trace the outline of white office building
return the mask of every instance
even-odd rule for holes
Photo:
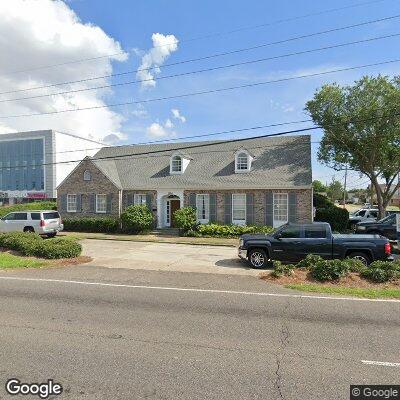
[[[50,130],[20,132],[0,135],[0,203],[12,203],[40,199],[53,199],[57,198],[56,189],[59,183],[72,171],[79,161],[85,157],[94,155],[104,144],[97,141],[81,137],[77,135]]]

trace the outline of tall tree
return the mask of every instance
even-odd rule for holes
[[[313,189],[315,193],[322,193],[327,191],[327,187],[320,181],[318,180],[314,180],[312,183]]]
[[[333,201],[341,199],[343,196],[343,192],[344,190],[342,185],[341,182],[334,179],[333,179],[331,183],[328,185],[327,192],[328,195],[331,199]]]
[[[315,123],[323,128],[324,134],[319,148],[318,157],[320,161],[337,170],[343,170],[346,166],[367,176],[376,192],[380,216],[382,217],[389,202],[400,185],[397,178],[400,172],[400,75],[391,79],[385,76],[364,77],[350,86],[341,86],[337,84],[325,85],[314,94],[314,98],[306,103],[306,109]],[[382,188],[378,183],[385,183]]]

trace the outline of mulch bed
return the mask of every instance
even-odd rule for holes
[[[300,269],[295,269],[291,276],[272,277],[269,272],[265,272],[260,275],[260,279],[282,285],[295,284],[316,284],[328,287],[340,287],[363,288],[380,289],[389,288],[400,289],[400,279],[394,282],[376,283],[360,277],[358,273],[352,273],[336,281],[322,282],[316,280],[310,275],[309,271]]]

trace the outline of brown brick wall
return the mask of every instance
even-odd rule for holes
[[[83,160],[67,179],[60,185],[57,191],[57,205],[62,214],[62,216],[70,218],[82,216],[91,217],[106,217],[111,215],[118,216],[119,212],[119,188],[114,185],[90,160]],[[89,194],[112,194],[112,203],[111,214],[105,213],[94,213],[89,211]],[[65,194],[82,194],[82,212],[69,213],[65,210],[61,210],[61,206],[60,197]],[[91,181],[84,181],[83,176],[85,170],[89,170],[91,173]]]
[[[254,214],[255,224],[260,225],[265,225],[265,194],[268,190],[232,190],[226,191],[204,190],[188,190],[184,192],[184,205],[189,206],[189,197],[190,193],[203,194],[216,194],[217,202],[217,221],[220,223],[224,223],[224,197],[226,193],[232,194],[235,193],[252,193],[254,196]],[[297,193],[297,221],[302,223],[311,222],[312,218],[312,189],[303,189],[294,191]],[[288,193],[293,190],[274,190],[271,192],[282,193]]]

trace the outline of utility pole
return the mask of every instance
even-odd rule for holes
[[[347,164],[345,170],[344,183],[343,200],[343,207],[345,210],[346,206],[346,193],[347,177]]]

